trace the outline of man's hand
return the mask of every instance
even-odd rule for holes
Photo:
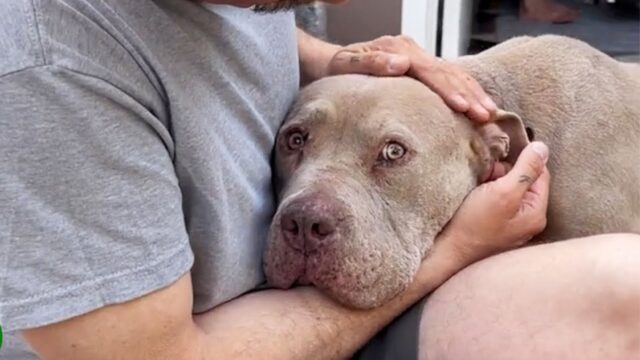
[[[496,105],[475,80],[460,67],[437,58],[427,53],[414,41],[410,38],[405,36],[385,36],[369,42],[353,44],[340,49],[330,61],[327,71],[328,75],[351,73],[358,73],[382,76],[399,76],[406,75],[416,78],[440,95],[453,110],[466,114],[470,118],[477,121],[489,121],[496,111]]]
[[[474,261],[524,244],[545,228],[550,178],[546,165],[548,157],[548,148],[543,143],[533,142],[523,150],[512,170],[502,177],[494,181],[483,184],[470,193],[443,232],[452,234],[461,255],[469,260]]]
[[[496,105],[475,80],[460,67],[437,58],[427,53],[411,38],[404,36],[385,36],[370,42],[358,43],[343,47],[327,43],[298,30],[298,46],[303,84],[330,75],[356,73],[383,76],[411,76],[422,82],[442,97],[447,104],[455,111],[467,114],[470,119],[482,122],[490,120],[496,111]]]

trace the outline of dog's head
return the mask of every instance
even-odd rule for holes
[[[272,224],[264,261],[267,278],[272,286],[287,288],[296,283],[313,284],[340,302],[358,308],[369,308],[384,304],[408,286],[435,237],[449,220],[470,190],[490,175],[493,162],[499,158],[514,157],[527,142],[520,118],[512,114],[502,113],[496,122],[483,126],[475,126],[463,116],[453,113],[438,96],[417,81],[407,78],[377,78],[355,75],[346,75],[322,79],[303,89],[278,135],[275,152],[276,184],[280,203]]]

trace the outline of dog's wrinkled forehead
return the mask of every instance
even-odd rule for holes
[[[424,126],[426,122],[440,122],[443,117],[450,116],[450,110],[438,96],[421,83],[409,78],[379,78],[361,75],[342,75],[322,79],[313,83],[302,90],[284,125],[294,122],[298,125],[313,127],[328,125],[336,129],[344,131],[350,124],[359,127],[387,127],[390,132],[393,127],[403,126],[411,131]],[[382,133],[385,129],[379,129],[371,133]]]
[[[362,105],[369,103],[374,104],[377,93],[373,87],[372,81],[367,81],[365,77],[355,76],[337,76],[323,79],[315,82],[304,88],[301,92],[288,117],[287,122],[293,119],[303,125],[308,125],[315,124],[326,121],[338,121],[340,117],[345,117],[364,116],[363,112],[367,107]]]
[[[330,120],[335,120],[338,116],[336,107],[334,102],[330,99],[319,96],[311,100],[311,99],[303,101],[299,100],[289,114],[284,124],[285,125],[295,122],[298,125],[309,127]]]

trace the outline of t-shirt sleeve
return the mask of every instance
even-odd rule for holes
[[[131,300],[171,284],[190,269],[193,259],[184,222],[181,194],[174,168],[170,130],[157,119],[154,112],[108,82],[98,78],[54,66],[40,66],[0,77],[0,323],[7,332],[58,322],[112,304]]]

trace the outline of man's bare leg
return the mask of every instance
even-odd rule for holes
[[[568,23],[576,20],[579,15],[578,10],[552,0],[520,0],[520,17],[524,19],[538,21],[556,23]]]
[[[438,289],[429,299],[424,310],[420,327],[420,359],[492,359],[636,359],[640,358],[640,235],[609,234],[530,247],[492,257],[475,264],[459,273]]]

